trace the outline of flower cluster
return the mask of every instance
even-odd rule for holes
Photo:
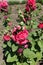
[[[25,8],[27,12],[31,12],[29,11],[34,10],[36,9],[36,0],[27,0],[26,8]]]
[[[20,45],[23,45],[27,43],[29,41],[27,39],[28,35],[28,31],[25,29],[21,31],[20,32],[21,27],[19,26],[15,27],[13,28],[15,29],[13,29],[11,37],[13,41]],[[10,36],[5,34],[3,38],[4,38],[4,41],[9,41],[10,40]],[[18,33],[18,31],[19,31],[19,32]]]
[[[1,1],[0,4],[0,10],[2,10],[6,12],[8,11],[8,5],[7,1]]]
[[[24,29],[22,31],[21,26],[17,25],[19,26],[15,26],[13,30],[11,30],[11,35],[7,34],[4,34],[3,39],[6,43],[7,42],[11,40],[15,42],[16,42],[16,44],[22,47],[23,46],[25,47],[23,48],[28,48],[28,44],[29,40],[27,39],[28,35],[28,30]],[[23,49],[21,48],[19,48],[17,52],[20,53],[22,53]]]

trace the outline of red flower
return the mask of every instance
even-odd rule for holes
[[[30,8],[27,3],[25,10],[28,12],[30,12]]]
[[[16,34],[14,34],[11,36],[12,40],[17,42],[17,44],[22,45],[26,44],[28,42],[27,38],[28,34],[28,31],[26,30],[22,30],[24,31],[21,31]]]
[[[29,12],[31,11],[29,10],[35,10],[36,8],[36,0],[28,0],[26,6],[26,11]]]
[[[35,5],[36,4],[36,0],[28,0],[27,3],[31,6]]]
[[[16,39],[19,40],[20,39],[21,40],[26,39],[28,35],[28,31],[26,30],[22,30],[24,31],[20,31],[16,36]]]
[[[3,37],[4,41],[9,41],[10,40],[10,36],[5,34]]]
[[[16,36],[16,41],[18,44],[23,45],[27,43],[28,42],[27,38],[28,34],[28,31],[26,30],[22,30],[24,31],[20,31]]]
[[[8,5],[7,1],[3,1],[1,4],[1,7],[5,9],[9,6]]]
[[[42,29],[43,29],[43,23],[41,23],[37,26]]]

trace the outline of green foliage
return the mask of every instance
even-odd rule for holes
[[[12,56],[9,54],[8,53],[7,62],[11,62],[18,61],[17,56],[16,55]]]
[[[29,49],[25,49],[23,52],[24,56],[29,59],[30,57],[30,60],[36,57],[35,53]]]
[[[11,42],[9,41],[8,40],[7,44],[11,49]]]
[[[8,46],[4,43],[2,47],[5,48]]]
[[[18,46],[15,46],[13,43],[12,48],[12,52],[15,52],[18,48]]]
[[[37,5],[37,9],[40,10],[41,10],[41,4],[39,3],[35,4]]]

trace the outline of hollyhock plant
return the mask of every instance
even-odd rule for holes
[[[14,26],[14,28],[10,30],[8,30],[11,25],[11,19],[5,16],[4,21],[7,25],[6,24],[6,28],[7,28],[3,37],[4,44],[3,45],[4,53],[4,57],[7,65],[37,65],[38,62],[43,59],[43,23],[40,23],[35,20],[34,20],[30,17],[32,17],[32,13],[34,9],[35,11],[36,7],[36,0],[28,0],[26,4],[26,7],[23,13],[20,11],[19,10],[19,15],[18,15],[20,20],[18,25]]]

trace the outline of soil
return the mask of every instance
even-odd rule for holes
[[[1,19],[0,17],[0,65],[5,65],[5,63],[3,59],[3,48],[2,47],[3,41],[2,36],[3,38],[3,32],[5,29],[3,25],[3,21],[2,23],[3,19],[3,15],[0,15]],[[11,5],[12,11],[10,15],[9,15],[12,19],[13,26],[16,25],[18,25],[17,20],[16,22],[18,15],[18,10],[17,12],[18,6],[22,11],[24,9],[25,5],[26,4],[20,4],[18,5]],[[39,17],[43,14],[43,7],[42,5],[42,10],[40,11],[39,16],[36,17],[36,20],[39,21],[38,18]]]

